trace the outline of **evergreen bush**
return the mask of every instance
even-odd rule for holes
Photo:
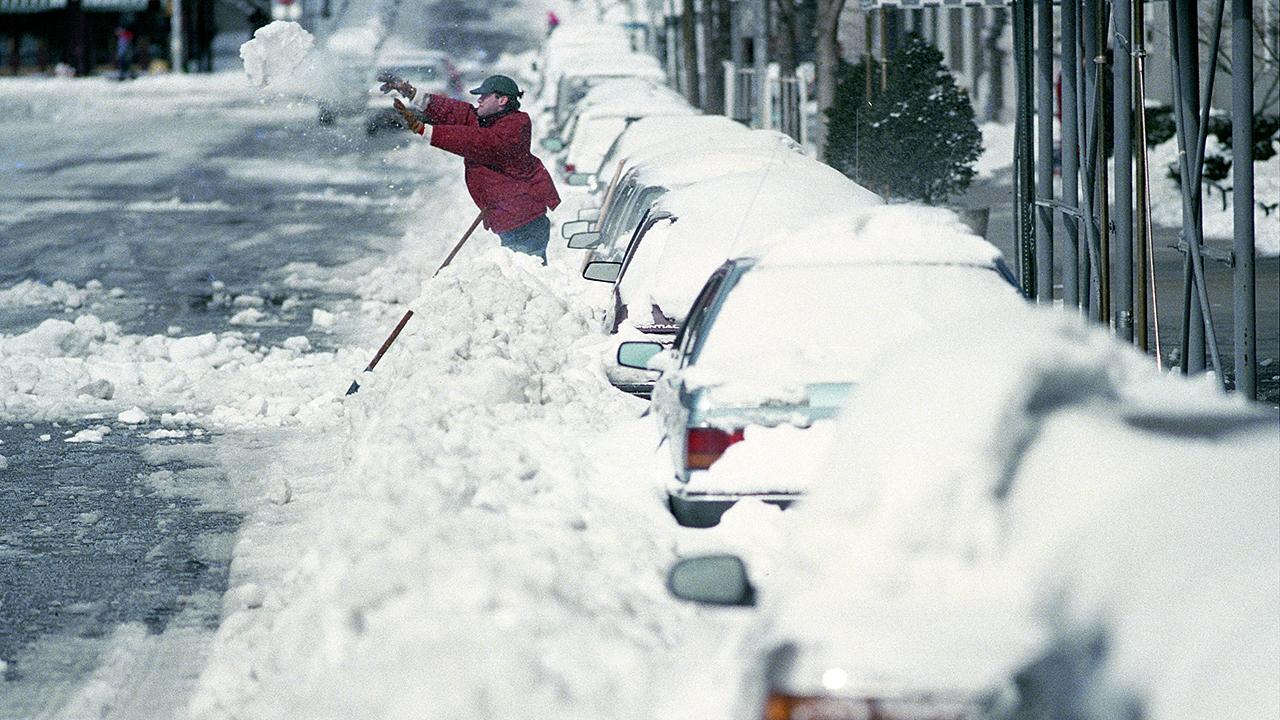
[[[973,166],[982,151],[981,135],[976,124],[971,103],[944,64],[942,53],[914,33],[889,57],[887,82],[881,89],[881,66],[875,59],[864,59],[855,64],[841,63],[833,105],[828,111],[828,140],[825,161],[869,189],[891,197],[937,203],[965,189],[975,174]],[[866,87],[867,62],[871,64],[873,92],[867,98]]]

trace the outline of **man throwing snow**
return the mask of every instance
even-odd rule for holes
[[[484,226],[499,235],[503,247],[539,257],[545,265],[550,226],[546,212],[559,204],[560,200],[551,177],[539,159],[531,153],[531,119],[519,110],[522,93],[512,79],[501,75],[490,76],[470,93],[479,96],[475,106],[446,97],[424,93],[420,96],[410,83],[394,75],[379,76],[382,92],[396,91],[409,100],[412,106],[407,106],[398,98],[393,102],[411,131],[421,135],[432,145],[462,157],[465,162],[465,179],[469,193],[482,212]]]

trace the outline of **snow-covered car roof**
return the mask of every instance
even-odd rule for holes
[[[741,153],[746,154],[766,153],[780,159],[787,155],[803,155],[803,149],[792,138],[776,130],[750,129],[744,128],[745,132],[736,132],[699,134],[693,133],[638,148],[626,158],[629,165],[636,167],[659,167],[672,162],[679,162],[682,157],[704,154],[708,155]]]
[[[952,210],[909,204],[896,204],[831,213],[797,228],[762,257],[760,265],[765,267],[844,263],[849,264],[895,263],[900,264],[951,264],[992,266],[1003,257],[996,247],[973,233]]]
[[[598,80],[577,102],[574,108],[580,113],[591,107],[628,101],[641,102],[647,98],[658,97],[664,99],[678,99],[687,103],[682,97],[664,83],[649,78],[633,77],[611,77]]]
[[[581,118],[608,117],[639,117],[660,114],[656,111],[679,110],[688,115],[699,114],[699,110],[690,106],[684,98],[667,87],[655,85],[641,88],[634,92],[601,98],[591,101],[586,98],[579,103],[576,114]]]
[[[837,261],[773,266],[759,263],[741,275],[710,322],[699,330],[705,336],[685,377],[688,387],[717,386],[737,397],[779,397],[779,391],[817,383],[853,383],[865,376],[880,351],[923,329],[945,327],[974,314],[992,316],[1015,311],[1023,298],[993,268],[968,265],[855,263]]]
[[[1042,671],[1099,680],[1060,684],[1045,702],[1058,709],[1113,702],[1120,691],[1146,708],[1188,708],[1151,717],[1268,717],[1280,710],[1273,659],[1280,657],[1280,523],[1280,450],[1274,421],[1196,384],[1153,373],[1149,359],[1102,331],[1056,311],[1027,306],[994,322],[977,311],[969,322],[920,334],[887,351],[850,401],[806,502],[797,507],[785,548],[761,589],[780,639],[822,644],[824,667],[843,667],[851,687],[871,677],[908,677],[918,684],[973,688],[1002,683],[1043,656],[1060,658]],[[1270,631],[1259,632],[1259,619],[1270,618]]]
[[[880,204],[880,198],[830,167],[813,161],[796,165],[779,161],[757,171],[719,177],[669,191],[653,206],[655,211],[670,213],[678,218],[674,223],[655,227],[643,238],[619,284],[619,291],[630,306],[647,307],[655,303],[670,317],[683,318],[707,277],[727,258],[757,255],[798,227],[838,207],[865,207]]]
[[[595,49],[591,49],[578,53],[566,53],[563,58],[558,58],[553,67],[549,69],[548,80],[557,82],[563,77],[630,76],[665,80],[665,72],[652,56],[633,52],[621,53]]]
[[[546,49],[557,49],[563,46],[581,43],[602,43],[614,41],[628,42],[629,37],[626,31],[615,23],[596,23],[567,21],[561,23],[550,35],[545,44]]]
[[[600,169],[601,174],[614,171],[616,162],[629,159],[636,151],[654,145],[660,145],[695,138],[736,135],[747,132],[746,127],[721,115],[659,116],[640,119],[630,125],[607,154]]]
[[[607,150],[625,129],[629,121],[638,114],[651,115],[689,115],[700,112],[682,102],[655,102],[642,109],[637,107],[619,105],[611,109],[603,107],[595,108],[580,115],[566,157],[566,162],[581,170],[590,171],[599,167]]]
[[[665,187],[671,189],[718,177],[781,167],[801,167],[811,165],[814,161],[798,151],[793,152],[784,146],[768,142],[763,143],[745,142],[741,144],[714,142],[703,143],[691,142],[678,149],[666,151],[634,165],[636,180],[644,185]],[[742,135],[754,135],[750,131]],[[644,158],[643,150],[638,156]]]

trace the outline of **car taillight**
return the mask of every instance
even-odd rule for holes
[[[848,698],[825,696],[799,696],[776,692],[769,693],[765,708],[763,720],[965,720],[977,717],[972,703],[950,699],[914,698],[910,699]]]
[[[686,445],[686,468],[690,470],[703,470],[709,468],[725,451],[731,445],[744,439],[744,430],[740,428],[728,432],[714,428],[689,428],[687,432]]]

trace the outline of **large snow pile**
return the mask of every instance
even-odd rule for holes
[[[15,336],[0,336],[0,420],[58,420],[102,414],[114,414],[133,406],[166,408],[179,424],[198,423],[219,426],[274,426],[322,421],[334,415],[344,370],[361,364],[354,352],[312,353],[305,337],[292,338],[279,347],[255,346],[243,333],[232,332],[183,337],[147,336],[124,334],[116,324],[85,313],[72,321],[50,318],[31,330]]]
[[[302,63],[314,44],[314,37],[297,23],[289,21],[275,21],[256,30],[252,39],[241,45],[240,51],[245,73],[252,84],[261,87],[291,76]]]
[[[682,616],[665,593],[661,575],[673,548],[657,529],[674,526],[649,485],[621,462],[603,463],[599,445],[639,409],[635,401],[616,392],[606,382],[595,359],[593,314],[532,259],[497,249],[447,268],[412,305],[419,312],[393,350],[350,402],[341,478],[319,502],[301,535],[310,539],[300,564],[285,577],[234,577],[252,585],[231,592],[253,600],[231,609],[193,707],[199,717],[410,717],[427,708],[440,717],[619,717],[619,707],[642,707],[647,677]]]

